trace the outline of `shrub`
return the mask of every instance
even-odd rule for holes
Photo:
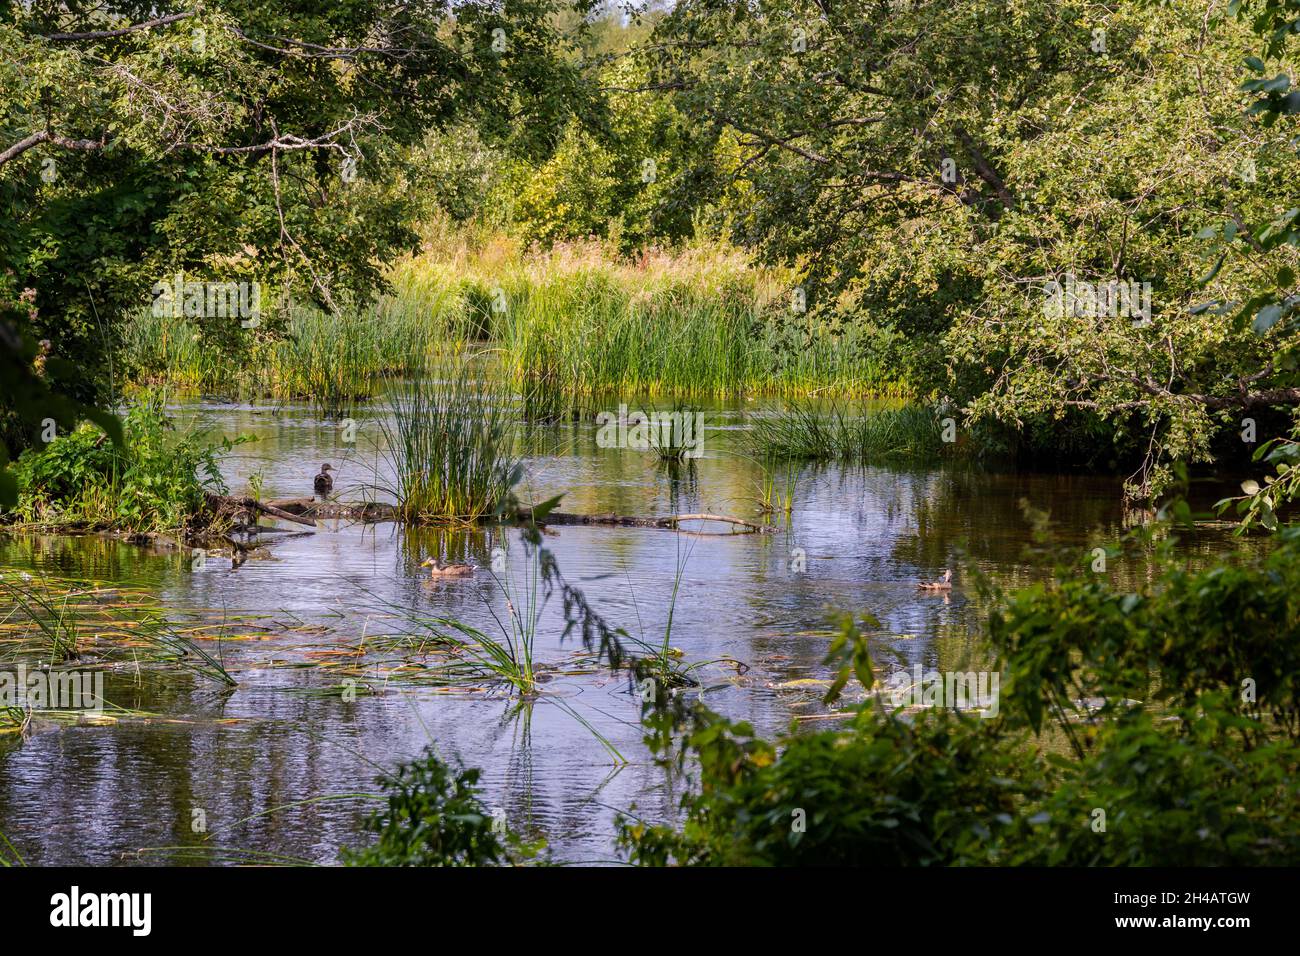
[[[402,765],[395,776],[380,777],[378,781],[387,794],[387,805],[368,819],[367,828],[379,836],[373,847],[344,851],[344,863],[356,866],[457,866],[495,865],[512,862],[532,853],[512,835],[495,831],[491,815],[480,800],[478,769],[453,769],[429,751],[419,759]]]
[[[1174,562],[1171,542],[1156,554],[1164,569],[1136,594],[1112,590],[1105,576],[1060,566],[1052,580],[1006,597],[987,585],[985,594],[996,602],[988,628],[1004,678],[998,717],[983,720],[939,709],[908,716],[865,703],[846,728],[764,741],[743,725],[661,693],[648,714],[652,744],[682,767],[698,767],[698,784],[683,797],[680,828],[620,821],[620,844],[640,863],[799,865],[821,864],[1294,865],[1300,861],[1300,746],[1296,733],[1300,640],[1293,598],[1300,555],[1300,530],[1287,530],[1269,555],[1249,554],[1196,573]],[[847,624],[827,663],[848,655],[830,697],[854,674],[868,688],[874,681],[863,638]]]
[[[175,432],[158,396],[147,396],[128,411],[123,424],[124,445],[115,447],[101,430],[85,424],[41,447],[27,449],[14,466],[20,497],[12,516],[21,521],[55,524],[84,523],[133,531],[188,531],[203,515],[206,491],[225,492],[218,466],[219,453],[232,447],[228,439],[215,446],[202,431]]]
[[[847,731],[787,735],[772,744],[754,737],[751,727],[701,711],[685,745],[699,761],[700,789],[685,799],[687,815],[681,830],[621,821],[619,842],[637,863],[656,865],[926,865],[987,862],[998,844],[993,833],[1011,825],[1017,809],[1042,788],[1041,771],[1030,752],[1007,745],[987,721],[948,712],[929,713],[912,722],[865,707]]]

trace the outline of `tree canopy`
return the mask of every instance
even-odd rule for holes
[[[397,252],[413,247],[410,153],[428,130],[471,118],[482,137],[508,151],[535,158],[548,154],[568,116],[594,108],[583,87],[573,34],[559,30],[557,14],[590,5],[550,0],[307,3],[209,0],[163,8],[151,3],[0,2],[0,252],[0,308],[5,325],[6,407],[20,413],[46,402],[48,414],[62,420],[104,400],[112,371],[113,323],[123,311],[148,304],[152,285],[180,274],[202,280],[259,282],[279,296],[303,296],[334,312],[383,289],[386,265]],[[42,384],[28,369],[43,339],[52,344]],[[204,333],[231,338],[242,334],[238,323],[205,326]],[[4,437],[22,443],[24,429],[11,414]]]

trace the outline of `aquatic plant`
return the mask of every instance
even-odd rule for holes
[[[757,458],[770,461],[781,459],[880,462],[933,462],[953,447],[944,441],[941,420],[932,410],[914,405],[873,410],[855,416],[847,414],[842,404],[832,403],[828,408],[809,402],[796,402],[780,415],[756,418],[746,440]]]
[[[379,486],[396,500],[397,514],[407,522],[476,521],[496,512],[522,474],[522,466],[511,450],[512,440],[507,420],[508,399],[486,381],[475,378],[467,362],[441,368],[431,368],[406,382],[395,383],[390,391],[391,418],[380,419],[383,442],[379,451],[393,476],[393,484]]]
[[[559,243],[549,250],[524,253],[502,236],[472,238],[466,233],[444,236],[419,256],[398,261],[388,273],[393,292],[368,305],[333,315],[299,304],[285,306],[282,325],[242,338],[242,352],[206,338],[195,320],[137,312],[123,324],[123,351],[130,377],[139,382],[168,382],[242,398],[308,399],[327,415],[336,415],[381,391],[385,376],[411,375],[434,356],[476,343],[493,346],[532,420],[555,420],[578,398],[607,393],[696,395],[779,394],[900,395],[910,391],[904,381],[879,361],[881,331],[862,324],[837,326],[790,306],[790,276],[783,270],[756,267],[745,254],[722,243],[698,243],[670,253],[650,248],[629,259],[600,242]]]
[[[883,382],[861,361],[865,352],[852,337],[833,332],[806,315],[788,315],[787,290],[780,273],[755,269],[738,253],[721,246],[694,248],[671,254],[649,251],[632,261],[612,257],[597,243],[559,244],[546,253],[471,263],[481,288],[496,297],[489,328],[516,385],[543,383],[571,394],[627,393],[726,396],[740,393],[797,394],[820,388],[854,394],[876,391]],[[799,343],[782,330],[798,328]]]
[[[794,458],[785,458],[784,463],[784,484],[778,487],[777,478],[779,461],[774,455],[761,465],[762,472],[758,485],[758,493],[754,500],[760,513],[768,515],[780,512],[785,514],[788,519],[792,512],[795,492],[799,479]]]
[[[313,307],[296,304],[286,305],[282,319],[263,334],[246,336],[235,346],[205,338],[199,321],[185,317],[155,316],[147,309],[131,314],[123,324],[123,353],[129,375],[137,382],[180,385],[238,399],[308,400],[324,415],[335,418],[380,393],[388,377],[408,375],[422,369],[446,345],[455,345],[440,314],[461,307],[461,298],[453,287],[431,290],[422,287],[401,298],[384,298],[371,305],[334,315]]]
[[[0,644],[7,645],[11,659],[32,654],[53,665],[93,652],[98,660],[135,662],[178,666],[206,679],[232,687],[237,683],[220,661],[168,620],[159,606],[141,600],[143,595],[115,586],[19,573],[0,573]]]
[[[691,682],[684,679],[684,673],[678,668],[676,658],[680,657],[671,644],[673,621],[682,580],[687,562],[693,549],[693,544],[683,553],[681,547],[681,537],[677,536],[678,553],[672,588],[668,603],[668,612],[662,641],[654,657],[646,661],[648,668],[658,680],[669,686],[675,686]]]
[[[13,845],[6,835],[0,831],[0,853],[0,866],[7,868],[15,866],[26,866],[25,860]]]
[[[641,625],[640,610],[635,593],[630,594],[640,629],[640,637],[634,637],[620,628],[618,635],[632,654],[627,664],[634,676],[635,690],[646,700],[650,689],[695,687],[701,684],[695,674],[707,666],[720,663],[736,664],[731,658],[686,661],[681,651],[672,645],[673,624],[685,569],[694,548],[693,542],[683,550],[680,535],[677,539],[677,554],[672,585],[666,601],[667,614],[662,638],[655,642],[647,638]],[[627,584],[630,592],[632,587],[630,575]]]

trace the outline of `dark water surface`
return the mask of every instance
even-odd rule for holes
[[[272,540],[268,556],[232,568],[229,559],[211,558],[194,571],[188,554],[148,549],[98,537],[0,537],[0,567],[146,587],[176,617],[230,620],[229,639],[204,643],[240,681],[232,690],[173,669],[117,667],[108,675],[105,697],[117,705],[159,716],[100,726],[64,726],[38,721],[30,737],[0,736],[0,828],[29,864],[221,861],[233,857],[192,855],[195,845],[334,863],[341,847],[360,844],[376,775],[434,742],[442,754],[481,768],[489,802],[518,830],[545,838],[557,861],[611,861],[613,818],[620,808],[651,818],[670,817],[678,799],[640,741],[639,704],[622,677],[598,672],[558,677],[530,707],[497,692],[449,693],[376,677],[377,694],[343,701],[323,661],[394,625],[391,605],[421,614],[454,617],[496,636],[507,609],[500,585],[487,572],[493,547],[508,546],[508,576],[522,584],[529,569],[523,547],[500,532],[416,530],[325,521],[315,534]],[[675,574],[685,561],[670,637],[687,662],[733,659],[749,669],[717,662],[702,668],[710,706],[774,733],[800,714],[819,714],[820,681],[831,609],[870,610],[891,634],[874,648],[879,664],[954,669],[977,656],[980,609],[962,586],[963,559],[1015,583],[1039,575],[1024,556],[1031,534],[1020,501],[1051,512],[1061,543],[1084,548],[1122,533],[1124,520],[1118,480],[1075,475],[989,473],[973,468],[806,467],[797,472],[792,521],[777,534],[697,537],[637,528],[559,527],[545,539],[565,575],[607,620],[654,644],[663,639]],[[591,423],[544,429],[519,442],[530,475],[521,497],[537,501],[564,492],[562,511],[650,515],[707,511],[753,518],[762,468],[741,455],[737,437],[758,405],[710,408],[704,456],[689,467],[668,471],[646,452],[597,448]],[[386,477],[375,452],[379,427],[358,415],[356,442],[305,409],[200,405],[178,409],[225,433],[257,436],[234,450],[223,467],[232,492],[244,493],[258,474],[263,498],[306,495],[322,461],[336,466],[338,498],[354,501]],[[563,621],[557,599],[540,614],[538,659],[560,662],[580,650],[576,638],[560,643]],[[484,568],[470,580],[430,582],[418,564],[431,554]],[[1182,546],[1204,558],[1233,546],[1225,531],[1210,529]],[[957,588],[947,597],[920,594],[914,585],[958,568]],[[1107,572],[1134,581],[1147,571],[1140,556],[1118,559]],[[578,717],[592,725],[628,762],[621,764]],[[791,570],[802,554],[807,571]]]

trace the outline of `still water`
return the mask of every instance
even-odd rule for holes
[[[433,745],[443,756],[482,769],[487,802],[523,834],[545,838],[553,860],[572,864],[614,861],[613,822],[620,809],[648,819],[671,819],[679,796],[641,742],[640,703],[623,676],[588,667],[554,678],[531,706],[486,687],[455,691],[414,685],[376,667],[371,694],[343,700],[329,666],[372,635],[393,629],[395,609],[426,617],[452,617],[499,637],[506,595],[488,570],[493,548],[506,548],[509,580],[525,581],[528,560],[515,535],[326,521],[310,534],[268,537],[267,555],[239,565],[215,556],[195,570],[188,553],[136,546],[101,537],[0,536],[0,567],[142,587],[158,596],[170,617],[227,623],[203,641],[239,681],[232,690],[175,669],[117,666],[107,675],[105,696],[113,704],[152,715],[101,726],[63,726],[37,721],[29,737],[0,736],[0,830],[30,865],[241,861],[250,853],[327,863],[367,838],[360,824],[374,805],[375,776]],[[1060,543],[1083,549],[1123,533],[1119,480],[1081,475],[998,473],[968,466],[927,470],[811,465],[776,478],[778,490],[793,480],[794,511],[775,534],[688,535],[642,528],[558,526],[544,539],[566,577],[609,622],[654,645],[664,640],[675,576],[682,571],[669,640],[687,663],[700,662],[707,704],[768,734],[788,728],[795,717],[826,715],[819,701],[831,612],[870,611],[884,626],[872,649],[878,666],[956,669],[979,658],[980,606],[962,584],[962,569],[974,565],[1016,584],[1041,574],[1026,554],[1031,532],[1020,503],[1051,512]],[[563,512],[645,515],[708,512],[753,518],[764,469],[745,456],[741,436],[762,405],[743,403],[707,408],[704,455],[690,465],[668,470],[647,452],[599,448],[591,420],[535,430],[518,442],[529,472],[521,498],[537,502],[563,492]],[[233,449],[222,468],[232,493],[247,493],[252,479],[265,499],[309,495],[320,464],[334,464],[340,501],[383,496],[378,424],[358,413],[356,435],[301,408],[195,404],[173,410],[224,435],[256,438]],[[566,662],[582,648],[574,636],[562,642],[563,616],[557,598],[541,611],[535,654],[542,661]],[[477,564],[471,579],[431,582],[419,563],[429,556]],[[1213,528],[1181,545],[1196,559],[1234,546],[1224,530]],[[956,588],[947,596],[918,593],[914,584],[957,568]],[[1109,571],[1123,581],[1142,577],[1141,554],[1116,561]]]

